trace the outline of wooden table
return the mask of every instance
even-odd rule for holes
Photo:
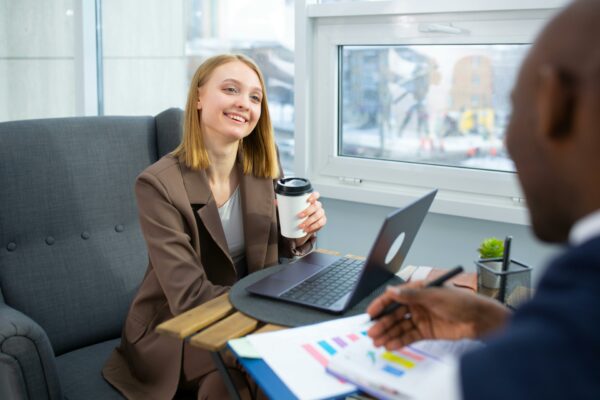
[[[163,334],[182,340],[187,340],[193,346],[210,351],[217,368],[223,377],[232,399],[241,399],[225,365],[221,353],[229,340],[241,337],[250,333],[268,332],[287,328],[282,326],[262,323],[235,310],[229,300],[228,294],[224,294],[177,316],[157,326],[156,331]]]
[[[212,355],[216,365],[224,379],[232,399],[241,399],[224,363],[221,353],[225,348],[228,341],[252,333],[259,333],[279,330],[288,328],[283,326],[262,323],[235,310],[229,300],[228,294],[224,294],[158,325],[156,331],[161,334],[188,341],[190,345],[209,351]],[[336,252],[318,248],[318,252],[335,255],[341,255]],[[348,255],[345,257],[364,259],[364,257]],[[473,280],[473,274],[466,274],[469,280]],[[439,270],[434,270],[435,274],[439,274]]]

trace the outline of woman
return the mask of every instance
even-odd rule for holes
[[[170,399],[181,389],[196,391],[198,398],[227,398],[227,392],[208,352],[185,345],[180,341],[158,335],[154,329],[160,323],[226,292],[234,282],[247,274],[277,263],[279,256],[305,255],[312,247],[316,233],[327,221],[316,192],[310,197],[303,215],[308,217],[301,226],[307,234],[299,239],[286,239],[279,235],[273,181],[281,175],[269,114],[263,77],[257,66],[249,59],[240,55],[221,55],[209,59],[198,68],[191,83],[186,107],[183,140],[177,148],[141,173],[135,185],[142,231],[148,247],[149,266],[128,313],[120,346],[112,354],[103,371],[105,378],[128,398]],[[242,391],[248,394],[244,374],[234,373]]]

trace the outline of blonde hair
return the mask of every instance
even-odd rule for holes
[[[277,178],[280,174],[273,130],[268,107],[266,90],[262,73],[256,64],[246,56],[238,54],[224,54],[210,57],[200,65],[196,71],[190,85],[185,112],[184,129],[182,141],[171,154],[181,160],[190,168],[196,170],[205,169],[211,164],[204,144],[200,120],[201,110],[197,109],[199,88],[206,84],[214,70],[221,65],[236,61],[242,62],[254,71],[258,76],[263,94],[261,105],[261,114],[256,126],[250,134],[240,142],[240,150],[242,154],[243,173],[263,178]]]

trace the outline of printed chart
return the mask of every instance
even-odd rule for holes
[[[343,335],[335,336],[328,339],[324,339],[320,340],[315,343],[305,343],[300,346],[320,364],[324,367],[326,367],[329,361],[331,356],[333,356],[341,350],[347,347],[349,343],[357,342],[360,338],[359,334],[365,336],[366,336],[366,331],[362,331],[359,333],[350,333]]]
[[[359,387],[385,398],[403,398],[422,395],[436,386],[431,384],[433,376],[443,377],[448,375],[447,356],[457,356],[473,346],[468,343],[436,341],[419,342],[394,352],[389,352],[382,348],[375,348],[366,333],[371,324],[367,314],[361,315],[298,328],[247,336],[248,340],[262,358],[298,399],[320,399],[346,395],[357,391]],[[423,398],[444,398],[428,396]]]
[[[438,385],[431,385],[431,382],[442,382],[452,376],[452,365],[456,362],[457,346],[460,351],[467,350],[468,346],[446,341],[422,341],[395,351],[387,351],[383,348],[375,348],[369,338],[359,336],[358,340],[345,350],[337,352],[328,362],[327,371],[337,377],[353,383],[363,390],[379,398],[389,399],[424,398],[441,398],[435,393]]]
[[[429,358],[440,362],[439,358],[415,346],[408,346],[394,352],[378,350],[368,347],[365,351],[365,366],[379,366],[381,370],[395,377],[399,377],[405,374],[405,372],[415,367]],[[358,342],[362,336],[366,336],[366,331],[336,336],[327,339],[323,339],[313,343],[305,343],[300,346],[321,365],[325,368],[329,364],[331,357],[343,350],[350,344]]]
[[[369,317],[364,314],[354,317],[346,318],[299,328],[248,336],[248,339],[269,366],[295,395],[301,399],[317,399],[333,397],[351,393],[357,391],[357,387],[326,373],[326,367],[330,360],[343,350],[348,348],[367,333]]]
[[[436,357],[421,350],[413,346],[408,346],[393,352],[385,351],[380,354],[381,359],[385,362],[381,369],[385,372],[397,377],[404,375],[404,373],[416,367],[420,363],[425,361],[429,358],[434,360],[439,361]],[[368,350],[367,353],[368,359],[371,360],[371,365],[376,365],[377,363],[375,350]]]

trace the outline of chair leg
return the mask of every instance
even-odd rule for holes
[[[225,383],[232,400],[241,400],[241,398],[234,382],[220,354],[217,350],[216,352],[211,352],[212,357]]]

